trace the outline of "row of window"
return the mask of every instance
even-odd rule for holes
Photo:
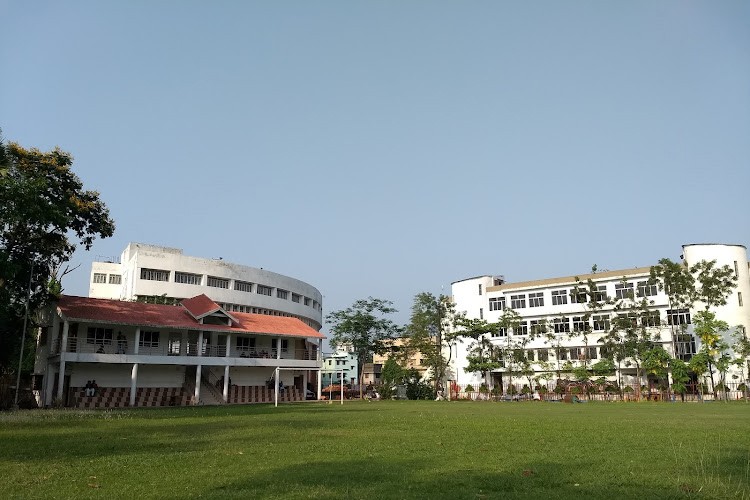
[[[121,284],[121,275],[119,274],[96,273],[95,273],[94,272],[92,282],[96,284]]]
[[[547,362],[550,358],[550,350],[552,356],[557,360],[565,361],[570,360],[597,360],[600,354],[602,358],[608,358],[610,353],[605,346],[589,346],[587,347],[568,347],[519,350],[514,351],[516,358],[523,356],[527,360],[532,361]],[[680,334],[674,337],[674,344],[677,357],[684,360],[689,360],[696,352],[696,346],[695,339],[692,335]]]
[[[113,328],[88,327],[86,343],[104,346],[113,344]],[[139,343],[139,347],[150,348],[158,348],[160,343],[160,331],[140,331]],[[256,337],[236,336],[236,347],[242,349],[250,349],[256,347]],[[281,339],[281,351],[285,353],[288,349],[288,339]],[[276,350],[279,339],[271,338],[271,348]],[[120,334],[115,342],[121,343],[125,342],[124,337]],[[203,342],[208,342],[207,337]]]
[[[586,303],[591,299],[597,302],[603,302],[608,300],[606,285],[597,285],[593,292],[587,288],[551,290],[551,305],[565,305],[569,303]],[[623,299],[637,297],[647,297],[656,295],[658,291],[656,284],[652,284],[647,281],[637,283],[637,290],[634,294],[634,283],[616,283],[614,290],[616,299]],[[533,292],[526,294],[516,294],[510,296],[511,308],[516,309],[541,307],[545,305],[544,292]],[[489,298],[489,310],[494,311],[506,309],[506,297]]]
[[[274,296],[274,288],[266,285],[252,283],[238,280],[234,280],[234,290],[243,292],[252,293],[254,288],[255,293],[261,295],[270,296]],[[278,299],[289,300],[291,296],[292,302],[299,303],[304,303],[304,305],[316,309],[322,309],[321,305],[315,300],[280,288],[275,288],[275,294]],[[145,280],[162,281],[169,281],[171,271],[155,269],[141,268],[141,279]],[[183,284],[200,285],[203,283],[203,275],[178,271],[174,271],[174,282]],[[211,276],[206,276],[206,286],[225,289],[230,289],[230,279],[226,278]]]
[[[548,326],[555,334],[561,334],[575,332],[598,331],[609,331],[611,326],[611,317],[607,315],[592,315],[590,321],[582,316],[573,316],[572,318],[560,317],[553,318],[551,322],[546,322]],[[641,326],[646,327],[657,327],[662,325],[660,311],[649,311],[640,315],[633,313],[619,315],[614,318],[627,320],[635,327]],[[543,334],[544,320],[522,320],[512,333],[516,335],[526,335],[530,332],[534,335]],[[690,310],[686,309],[671,309],[666,311],[666,320],[668,325],[684,325],[691,324]],[[507,328],[500,328],[491,336],[496,337],[504,337],[508,335]]]

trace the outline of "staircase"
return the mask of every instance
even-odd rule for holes
[[[200,402],[205,405],[221,405],[225,404],[223,400],[223,395],[214,385],[209,383],[205,377],[201,377],[200,398]]]

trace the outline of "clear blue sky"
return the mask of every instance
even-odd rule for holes
[[[75,155],[74,169],[88,188],[99,190],[118,226],[115,235],[72,259],[82,267],[64,280],[66,293],[86,295],[91,262],[97,255],[118,255],[131,240],[182,248],[189,256],[216,257],[297,277],[321,289],[326,314],[370,295],[395,301],[398,322],[406,322],[414,293],[450,291],[452,281],[483,274],[503,274],[511,281],[584,273],[594,264],[609,269],[650,265],[662,257],[679,258],[682,243],[711,242],[750,244],[750,1],[649,1],[626,2],[375,1],[299,2],[0,2],[0,125],[7,140],[47,150],[57,145]]]

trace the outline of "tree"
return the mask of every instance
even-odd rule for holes
[[[57,148],[49,152],[42,152],[36,149],[26,149],[15,143],[4,144],[0,136],[0,325],[4,325],[0,338],[0,369],[12,369],[19,354],[23,314],[30,283],[29,309],[33,311],[47,304],[62,291],[61,279],[69,270],[63,268],[79,244],[88,251],[97,237],[104,238],[112,236],[115,226],[97,192],[85,190],[81,181],[71,170],[73,159],[71,155]]]
[[[729,325],[724,321],[716,319],[716,315],[707,309],[695,314],[694,321],[694,331],[701,341],[701,352],[705,361],[705,366],[710,376],[712,393],[716,398],[716,388],[713,374],[713,370],[719,360],[721,355],[725,348],[725,345],[722,339],[725,332],[729,330]],[[721,366],[728,370],[728,360]]]
[[[444,355],[445,349],[449,348],[452,336],[455,314],[455,305],[448,296],[441,295],[437,297],[427,291],[415,295],[410,322],[406,329],[407,341],[405,347],[409,352],[420,352],[422,358],[431,371],[431,376],[434,382],[434,388],[436,392],[444,387],[446,373],[450,358]]]
[[[356,354],[360,370],[360,399],[363,394],[363,387],[362,383],[363,371],[361,367],[371,360],[373,353],[382,354],[387,351],[391,340],[400,333],[399,327],[391,320],[383,316],[398,312],[392,306],[391,301],[369,297],[368,299],[358,300],[350,307],[346,309],[329,313],[326,317],[326,322],[330,323],[332,332],[331,343],[334,347],[346,347]]]
[[[745,329],[741,326],[737,326],[732,335],[734,342],[732,345],[732,349],[737,357],[732,362],[739,370],[742,381],[741,383],[743,392],[746,402],[750,402],[750,398],[748,396],[748,389],[747,385],[748,379],[745,374],[749,366],[750,352],[750,339],[748,339]]]
[[[458,336],[471,338],[473,341],[469,348],[469,353],[467,356],[468,365],[465,369],[470,372],[481,373],[487,382],[488,374],[493,370],[500,368],[502,365],[500,354],[500,350],[493,344],[488,336],[494,333],[498,330],[498,325],[482,319],[469,319],[462,316],[456,320],[456,325],[460,333]]]

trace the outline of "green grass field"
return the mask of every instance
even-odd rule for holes
[[[31,411],[0,414],[0,498],[163,497],[312,498],[448,498],[455,499],[526,498],[750,498],[750,405],[739,403],[672,404],[666,403],[600,403],[596,404],[386,401],[366,402],[288,404],[277,408],[269,405],[104,411]]]

